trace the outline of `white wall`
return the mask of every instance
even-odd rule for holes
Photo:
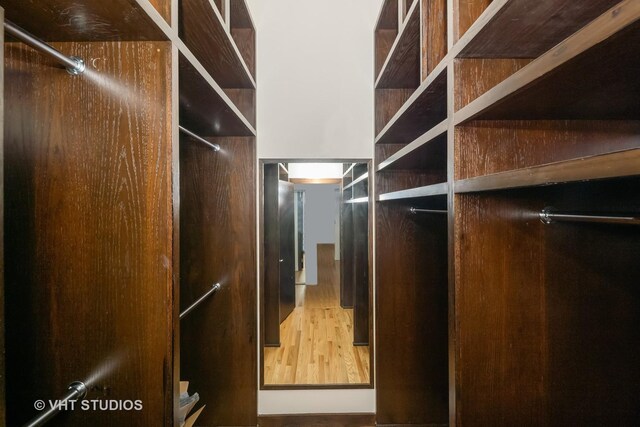
[[[248,0],[257,30],[257,83],[258,87],[257,116],[258,141],[257,150],[259,158],[294,159],[322,158],[359,159],[373,157],[373,30],[381,5],[381,0]]]
[[[339,207],[339,185],[335,184],[295,184],[295,190],[305,191],[304,221],[304,231],[303,248],[305,252],[305,276],[307,285],[317,285],[318,279],[317,245],[322,243],[335,244],[335,222]]]
[[[373,31],[383,0],[247,0],[257,29],[257,117],[257,153],[259,159],[368,159],[373,157]],[[258,414],[335,413],[350,413],[375,412],[375,390],[258,390]]]

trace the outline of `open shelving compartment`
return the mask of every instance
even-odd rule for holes
[[[536,59],[528,59],[509,73],[504,73],[478,91],[467,82],[470,92],[460,97],[455,116],[455,311],[456,421],[463,425],[480,418],[489,425],[509,425],[525,420],[537,425],[633,425],[639,422],[640,370],[636,363],[640,350],[636,325],[640,317],[638,226],[593,222],[543,222],[540,215],[546,207],[560,213],[594,216],[638,215],[640,172],[640,61],[635,51],[640,42],[640,3],[626,0],[607,10],[612,2],[591,2],[579,11],[601,16],[581,16],[570,3],[541,1],[540,7],[555,3],[560,9],[547,8],[548,16],[571,14],[575,19],[565,19],[566,28],[556,28],[558,37],[571,36],[556,45],[554,40],[543,43],[542,49],[551,48]],[[461,52],[477,50],[479,56],[469,61],[497,61],[480,43],[470,42]],[[480,35],[499,30],[490,28],[494,19]],[[503,49],[495,42],[489,43],[493,49]],[[515,8],[520,2],[504,2]],[[508,29],[507,20],[499,25]]]
[[[180,4],[179,36],[182,43],[181,52],[189,51],[196,60],[217,84],[252,126],[256,127],[256,98],[255,89],[256,53],[255,28],[245,0],[224,0],[219,7],[210,0],[182,0]]]
[[[382,424],[446,424],[448,419],[448,219],[448,143],[447,50],[446,0],[401,0],[397,15],[399,31],[390,47],[383,63],[376,67],[375,114],[376,258],[376,291],[377,423]],[[376,45],[387,46],[379,31],[376,31]],[[398,349],[410,349],[402,357],[398,359]],[[385,2],[382,17],[391,2]]]

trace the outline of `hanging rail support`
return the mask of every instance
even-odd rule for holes
[[[38,427],[44,425],[59,413],[61,409],[67,409],[68,402],[74,402],[83,400],[87,394],[87,387],[83,382],[77,381],[69,384],[67,394],[60,400],[56,402],[54,406],[52,406],[27,423],[24,427]]]
[[[620,216],[596,215],[586,215],[563,213],[556,212],[554,208],[550,207],[545,207],[539,214],[540,220],[545,224],[551,224],[555,222],[577,222],[600,223],[632,225],[640,225],[640,216],[618,215]]]
[[[411,207],[409,211],[413,214],[423,213],[436,214],[446,214],[449,212],[446,210],[439,210],[425,209],[421,209],[413,207]]]
[[[83,73],[86,68],[84,61],[80,58],[72,56],[70,57],[65,55],[51,46],[19,27],[9,21],[4,20],[4,28],[7,33],[36,50],[52,57],[58,62],[64,66],[70,75],[78,75]]]
[[[221,285],[218,283],[216,283],[203,295],[191,305],[180,314],[179,318],[182,319],[192,311],[211,295],[215,293],[221,289]]]
[[[179,130],[190,137],[208,146],[217,152],[221,150],[220,146],[217,144],[212,143],[199,136],[196,134],[181,126],[179,126]]]

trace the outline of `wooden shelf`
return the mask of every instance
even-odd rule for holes
[[[455,114],[456,125],[474,119],[488,120],[497,119],[635,119],[639,117],[640,107],[640,60],[636,47],[640,45],[640,2],[628,0],[613,11],[601,16],[586,27],[481,96]]]
[[[448,194],[448,183],[441,183],[415,188],[388,193],[380,194],[377,199],[379,202],[389,201],[421,198],[439,196],[444,196]]]
[[[81,2],[74,0],[41,0],[37,1],[13,0],[0,0],[0,4],[5,10],[5,18],[45,41],[57,41],[61,42],[80,41],[152,41],[169,40],[172,31],[166,21],[148,0],[85,0]]]
[[[414,2],[408,13],[407,19],[396,39],[384,63],[376,81],[375,88],[416,88],[420,82],[420,55],[421,51],[420,42],[420,12],[419,2]]]
[[[180,38],[191,51],[217,83],[223,88],[248,88],[252,89],[256,87],[255,82],[235,42],[226,27],[216,7],[208,0],[183,0],[181,4],[180,27]]]
[[[347,177],[345,176],[350,173],[356,165],[356,163],[352,163],[343,174],[343,177]]]
[[[445,58],[435,69],[398,111],[377,136],[375,142],[376,144],[393,143],[409,143],[432,127],[446,119],[447,111],[447,75],[446,70],[447,58]]]
[[[549,185],[554,184],[640,175],[640,149],[631,149],[610,153],[586,157],[504,172],[456,181],[454,187],[456,193],[463,193]]]
[[[180,122],[191,130],[204,136],[255,136],[256,132],[254,128],[240,112],[217,84],[185,47],[182,46],[179,62]]]
[[[460,40],[454,49],[457,53],[456,57],[477,58],[536,58],[617,4],[620,0],[577,1],[573,0],[542,0],[533,2],[529,0],[494,0]]]
[[[446,154],[447,150],[446,135],[449,121],[445,120],[385,160],[381,162],[377,168],[377,172],[396,170],[410,170],[419,169],[423,170],[430,169],[434,166],[434,162],[442,163],[442,166],[446,165]]]
[[[256,76],[256,37],[255,26],[248,7],[245,0],[231,0],[230,7],[230,29],[231,35],[242,57],[254,80]]]
[[[347,189],[352,187],[361,182],[368,179],[368,172],[367,172],[363,174],[343,188],[343,189]]]
[[[351,204],[368,203],[369,199],[368,197],[359,197],[361,198],[350,199],[346,201],[344,203]]]

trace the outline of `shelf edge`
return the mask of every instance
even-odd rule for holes
[[[393,192],[380,194],[376,200],[380,202],[397,200],[421,198],[446,195],[448,194],[449,186],[447,181],[443,183],[440,183],[426,186],[407,189]]]

